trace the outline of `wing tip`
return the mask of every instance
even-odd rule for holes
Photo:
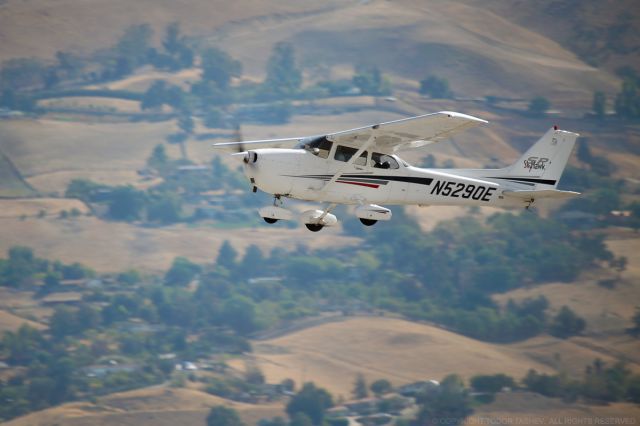
[[[472,121],[473,121],[484,124],[488,124],[490,122],[489,121],[473,116],[467,114],[451,111],[441,111],[437,113],[439,114],[443,114],[448,116],[449,117],[453,117],[466,119]]]

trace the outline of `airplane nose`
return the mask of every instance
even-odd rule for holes
[[[245,155],[243,160],[245,164],[252,164],[256,163],[258,158],[258,154],[254,151],[248,151]]]

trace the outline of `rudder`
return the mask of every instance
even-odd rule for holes
[[[522,155],[518,161],[506,169],[506,176],[546,186],[556,187],[561,177],[573,149],[576,140],[579,135],[576,133],[560,130],[555,126],[548,131],[528,150]]]

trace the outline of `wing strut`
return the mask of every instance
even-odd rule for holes
[[[342,174],[355,160],[359,158],[364,151],[371,145],[375,142],[377,132],[376,131],[380,125],[372,126],[372,130],[371,134],[367,140],[349,160],[342,165],[342,166],[333,176],[318,192],[325,192],[329,187],[333,185]]]

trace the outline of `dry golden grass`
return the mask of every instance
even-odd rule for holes
[[[536,394],[526,392],[500,393],[492,404],[476,406],[475,413],[466,420],[465,425],[484,425],[493,424],[516,425],[558,425],[581,424],[636,424],[640,418],[640,407],[629,403],[616,403],[603,406],[574,403],[565,403],[558,399],[552,399]],[[628,423],[614,423],[624,421],[625,418]]]
[[[153,148],[156,144],[164,142],[165,136],[175,130],[175,123],[170,122],[156,123],[84,123],[47,120],[5,121],[0,127],[0,147],[25,177],[64,171],[134,171],[143,167]],[[178,148],[171,145],[168,149],[170,154],[178,156]]]
[[[75,179],[87,179],[100,184],[109,185],[126,185],[131,184],[139,188],[151,181],[141,181],[139,175],[133,170],[92,170],[88,169],[83,170],[57,171],[35,175],[27,179],[27,182],[43,194],[53,194],[57,196],[63,196],[70,182]]]
[[[24,323],[25,324],[38,329],[42,329],[47,328],[41,324],[15,315],[9,312],[0,309],[0,335],[5,331],[14,331],[21,327]]]
[[[628,262],[626,270],[619,275],[620,279],[614,289],[609,289],[597,284],[601,277],[590,272],[585,273],[574,283],[551,283],[528,288],[523,288],[495,296],[494,299],[500,303],[506,303],[508,299],[521,300],[528,297],[536,297],[543,294],[550,302],[552,311],[557,311],[565,304],[587,320],[587,332],[596,334],[619,333],[631,325],[631,318],[640,302],[640,238],[631,233],[624,233],[618,236],[613,236],[607,240],[607,245],[616,257],[623,256],[627,258]],[[616,230],[610,231],[615,234]]]
[[[172,426],[179,424],[205,424],[205,419],[211,407],[218,405],[230,406],[238,411],[243,421],[248,424],[255,424],[262,418],[270,418],[278,415],[284,416],[282,404],[254,405],[237,403],[198,391],[189,389],[172,389],[162,386],[158,386],[109,395],[101,398],[94,404],[86,402],[71,403],[30,414],[13,420],[4,424],[15,426],[70,426],[74,425],[133,426],[149,425]]]
[[[250,244],[257,244],[267,255],[275,246],[292,250],[300,244],[313,248],[325,248],[359,243],[359,239],[341,236],[338,228],[329,228],[319,234],[311,233],[302,227],[293,230],[263,226],[231,230],[203,226],[193,227],[178,225],[154,228],[137,226],[121,222],[106,222],[93,217],[81,216],[67,219],[49,218],[42,219],[30,218],[26,220],[0,218],[0,227],[2,234],[0,241],[0,254],[15,245],[25,245],[33,248],[38,256],[68,262],[80,262],[100,272],[114,272],[132,268],[159,272],[166,270],[176,256],[184,256],[196,262],[211,262],[216,258],[218,249],[224,240],[229,240],[241,254]]]
[[[305,0],[289,3],[259,0],[244,0],[240,2],[231,2],[195,0],[184,2],[175,2],[159,3],[148,0],[144,0],[133,3],[123,0],[109,1],[91,0],[79,3],[73,0],[56,0],[45,2],[34,0],[21,1],[10,0],[3,2],[0,12],[0,38],[4,41],[3,48],[0,52],[0,61],[15,57],[35,56],[51,59],[58,50],[72,50],[86,53],[113,45],[128,26],[143,23],[150,23],[155,30],[155,40],[159,41],[167,24],[173,21],[181,22],[183,31],[190,35],[205,34],[229,21],[238,21],[272,14],[278,16],[311,10],[318,7],[316,2]]]
[[[108,110],[112,110],[118,112],[140,112],[140,103],[137,101],[118,99],[95,97],[66,97],[64,98],[40,100],[39,105],[50,108],[76,108],[85,109]]]
[[[73,199],[39,198],[33,199],[4,200],[0,199],[0,218],[4,219],[11,218],[17,218],[23,216],[31,217],[36,216],[43,211],[48,216],[56,216],[63,211],[69,211],[76,208],[81,214],[85,214],[89,212],[88,207],[83,202]]]
[[[278,40],[289,40],[294,43],[303,63],[307,64],[309,75],[326,71],[326,67],[352,66],[359,62],[383,64],[384,70],[402,80],[406,78],[416,81],[430,74],[446,75],[457,92],[473,96],[492,94],[517,94],[529,96],[533,93],[551,97],[554,103],[580,105],[581,101],[590,102],[595,87],[610,93],[617,89],[617,78],[583,63],[573,54],[544,36],[509,22],[508,15],[498,16],[476,4],[466,5],[459,2],[418,1],[405,1],[402,5],[374,0],[366,4],[354,3],[321,13],[287,19],[267,18],[253,24],[251,32],[241,24],[231,26],[211,37],[211,42],[226,46],[231,53],[242,61],[247,74],[262,75],[267,51]],[[440,57],[440,61],[433,61],[434,56]]]
[[[542,371],[550,371],[549,367],[533,359],[518,349],[507,345],[496,345],[478,341],[432,326],[384,317],[352,317],[343,321],[324,324],[265,341],[254,342],[254,352],[252,356],[263,371],[269,382],[277,382],[290,377],[298,383],[311,381],[326,388],[336,396],[349,397],[357,373],[363,373],[368,381],[385,378],[397,385],[420,380],[432,379],[441,380],[446,374],[455,373],[467,378],[476,374],[501,372],[517,377],[523,376],[530,367]],[[244,360],[237,360],[231,363],[235,368],[244,369]]]
[[[201,70],[195,68],[182,70],[173,73],[154,70],[152,69],[143,68],[131,76],[118,81],[108,83],[94,86],[90,86],[90,88],[107,88],[111,90],[128,90],[140,92],[146,91],[156,80],[163,80],[171,84],[177,85],[186,90],[190,89],[189,83],[199,80],[201,76]]]

